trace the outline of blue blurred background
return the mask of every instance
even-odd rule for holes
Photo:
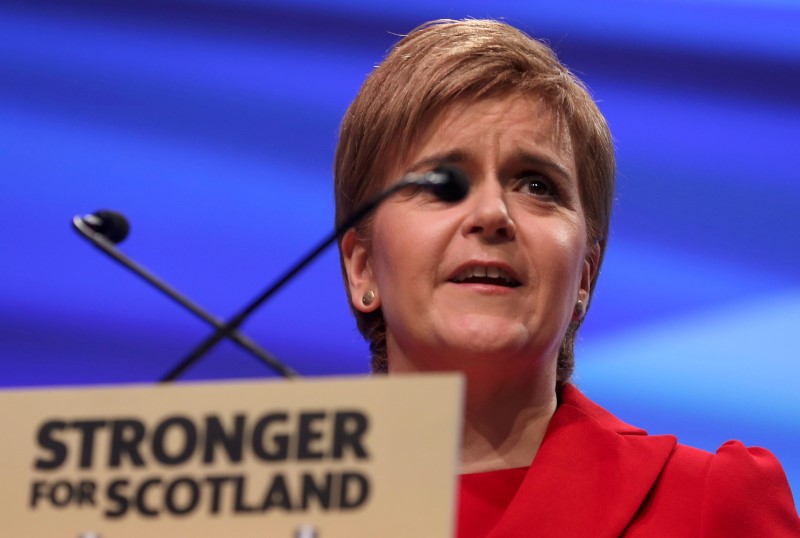
[[[340,119],[364,78],[400,34],[431,18],[499,17],[551,43],[563,61],[588,83],[610,123],[619,152],[618,198],[609,249],[592,310],[579,340],[577,382],[584,392],[623,418],[654,433],[676,433],[682,442],[712,450],[731,437],[770,448],[782,461],[795,491],[800,493],[800,399],[796,337],[800,314],[800,181],[800,6],[796,1],[730,0],[503,2],[408,0],[402,3],[313,0],[21,1],[0,5],[0,165],[1,186],[0,355],[4,359],[0,387],[140,382],[154,381],[209,332],[204,325],[102,255],[71,231],[70,217],[107,207],[127,214],[133,231],[121,248],[219,316],[229,317],[328,231],[332,223],[331,163]],[[347,309],[335,251],[331,250],[246,324],[245,332],[306,375],[366,373],[369,356]],[[196,365],[185,379],[259,378],[271,372],[227,342]]]

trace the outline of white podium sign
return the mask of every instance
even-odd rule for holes
[[[212,537],[399,537],[448,537],[454,534],[457,469],[464,382],[459,375],[442,375],[312,379],[294,382],[276,381],[0,391],[3,431],[0,491],[0,518],[5,536],[36,538],[94,536],[105,538]]]

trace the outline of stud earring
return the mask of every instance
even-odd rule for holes
[[[585,312],[585,307],[583,301],[579,300],[576,302],[575,309],[575,313],[578,318],[582,318]]]
[[[361,301],[364,306],[369,306],[374,301],[375,297],[375,293],[371,290],[367,290],[362,297]]]

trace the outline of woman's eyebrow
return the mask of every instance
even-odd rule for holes
[[[516,151],[516,158],[543,171],[548,172],[557,176],[562,180],[569,182],[574,180],[574,174],[570,170],[550,157],[524,150]],[[435,167],[442,164],[461,164],[470,160],[467,152],[459,149],[435,154],[423,158],[417,161],[409,168],[408,172],[414,172],[421,169]]]
[[[410,167],[410,171],[414,171],[422,168],[444,164],[457,164],[462,163],[467,160],[467,156],[462,150],[454,150],[428,156],[416,162]]]
[[[521,160],[536,167],[550,171],[559,175],[566,180],[572,180],[574,175],[574,174],[561,164],[545,156],[524,151],[520,151],[517,156]]]

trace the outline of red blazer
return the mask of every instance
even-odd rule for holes
[[[787,480],[778,460],[766,449],[746,447],[736,440],[725,443],[714,454],[677,444],[675,436],[648,436],[645,431],[626,424],[592,402],[571,385],[566,385],[561,394],[561,402],[550,423],[542,444],[521,485],[489,537],[666,537],[800,537],[800,523]]]

